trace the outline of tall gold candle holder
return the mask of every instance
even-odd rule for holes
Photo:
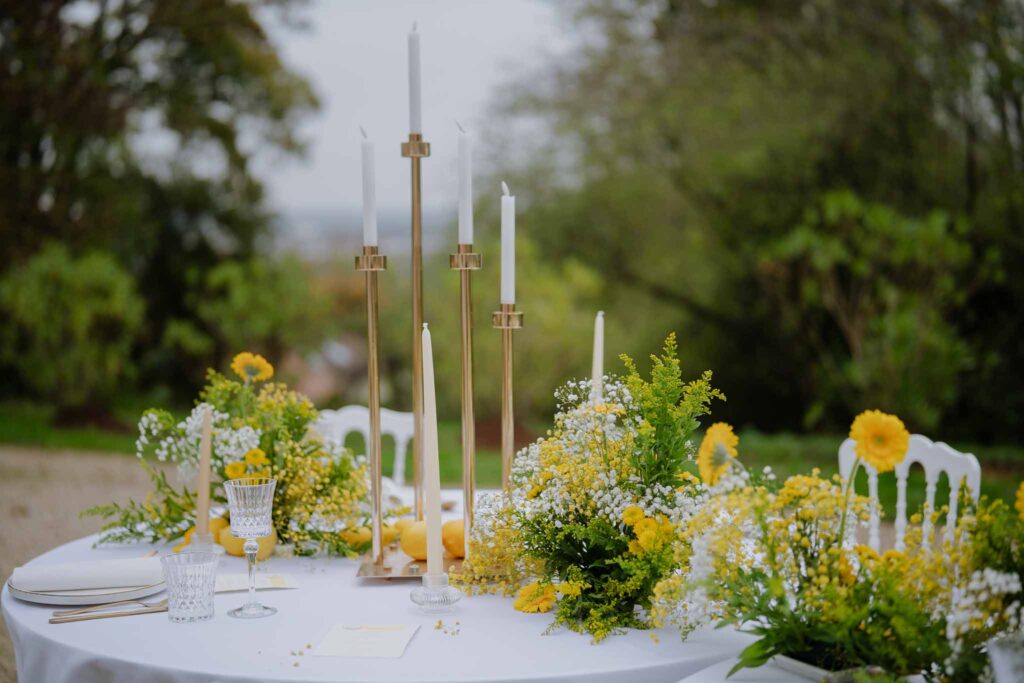
[[[384,550],[382,539],[382,477],[381,452],[380,399],[378,286],[378,273],[387,269],[387,257],[378,253],[378,246],[364,246],[362,255],[355,257],[355,269],[365,273],[365,283],[367,316],[369,408],[370,433],[367,448],[371,471],[372,537],[371,560],[374,565],[383,566]]]
[[[450,268],[460,273],[461,364],[462,443],[463,509],[464,524],[463,528],[464,546],[464,555],[468,557],[470,536],[474,521],[475,489],[475,428],[473,371],[472,298],[471,281],[472,271],[482,268],[482,255],[474,252],[471,244],[458,244],[456,253],[450,255]]]
[[[421,159],[430,155],[430,144],[424,141],[421,133],[409,133],[409,140],[401,145],[402,156],[411,159],[411,222],[412,244],[411,266],[412,278],[412,327],[413,401],[414,429],[412,453],[415,518],[423,520],[423,493],[422,450],[423,384],[421,351],[419,337],[422,329],[423,317],[422,278],[422,207],[421,184]]]
[[[502,437],[501,441],[502,473],[502,487],[508,489],[514,450],[514,422],[513,399],[513,331],[523,327],[523,313],[515,310],[515,305],[502,303],[500,310],[492,313],[492,326],[502,331]]]

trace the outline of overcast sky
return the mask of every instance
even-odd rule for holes
[[[381,210],[408,206],[409,162],[400,156],[400,143],[408,137],[407,35],[414,21],[418,23],[421,40],[424,138],[432,144],[432,157],[424,162],[424,206],[435,209],[455,207],[457,190],[456,159],[457,119],[470,131],[479,128],[492,94],[512,75],[537,64],[565,44],[558,10],[550,0],[448,0],[434,2],[390,0],[317,0],[305,11],[312,28],[299,32],[275,28],[271,29],[287,63],[310,79],[321,99],[322,109],[301,130],[310,144],[309,155],[303,160],[278,160],[260,170],[268,185],[273,206],[281,211],[358,209],[361,201],[359,126],[364,125],[377,147],[377,196]],[[476,185],[475,196],[500,189]],[[485,140],[476,139],[477,147],[487,146]]]

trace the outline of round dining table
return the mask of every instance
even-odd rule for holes
[[[588,636],[561,629],[549,632],[552,614],[524,614],[513,609],[511,599],[492,595],[464,597],[451,612],[439,615],[422,613],[409,599],[417,580],[357,578],[357,560],[273,556],[258,566],[261,573],[289,575],[296,589],[259,591],[260,601],[279,609],[275,616],[245,621],[228,617],[226,611],[244,602],[245,593],[217,593],[213,620],[188,624],[171,623],[166,612],[61,624],[47,623],[56,607],[24,602],[14,597],[5,583],[0,602],[15,650],[19,680],[29,683],[159,682],[190,683],[257,681],[344,681],[404,683],[427,682],[627,681],[637,683],[673,683],[733,659],[751,639],[731,630],[703,629],[683,641],[675,630],[629,631],[594,644]],[[396,658],[314,656],[317,644],[337,624],[419,626],[403,654]],[[56,548],[32,560],[29,565],[141,556],[155,548],[147,545],[94,546],[96,537],[86,537]],[[244,558],[223,556],[218,572],[237,574],[246,572]],[[171,552],[168,546],[155,546],[160,554]],[[159,600],[166,596],[158,593],[147,600]]]

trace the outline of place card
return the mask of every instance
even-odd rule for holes
[[[330,657],[402,658],[409,642],[418,629],[418,625],[372,625],[336,624],[327,634],[313,651],[313,656]]]
[[[226,592],[248,591],[248,574],[237,574],[218,574],[216,578],[215,592],[219,593]],[[299,587],[291,575],[267,575],[257,574],[255,584],[256,590],[287,589],[294,589]]]

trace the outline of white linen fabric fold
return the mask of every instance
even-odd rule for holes
[[[152,586],[163,581],[163,573],[159,558],[155,557],[71,562],[16,567],[10,579],[11,585],[18,590],[36,592]]]

